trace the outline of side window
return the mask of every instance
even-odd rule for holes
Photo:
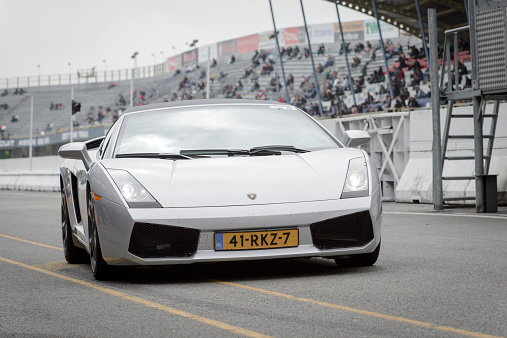
[[[99,155],[101,159],[105,158],[111,153],[110,149],[113,147],[110,147],[111,143],[112,135],[115,134],[116,127],[120,124],[116,122],[110,127],[110,128],[106,135],[106,136],[99,149]]]

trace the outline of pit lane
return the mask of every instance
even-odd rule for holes
[[[507,295],[505,291],[507,276],[507,208],[501,206],[498,214],[476,214],[473,208],[452,208],[436,213],[430,205],[384,203],[382,249],[377,265],[366,268],[337,268],[333,261],[322,259],[304,259],[202,264],[155,269],[120,269],[116,278],[107,282],[94,281],[88,264],[70,265],[64,261],[60,236],[60,198],[58,193],[0,191],[0,336],[211,336],[273,336],[396,337],[419,336],[456,337],[465,336],[482,337],[507,335]]]

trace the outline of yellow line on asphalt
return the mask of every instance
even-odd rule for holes
[[[88,264],[83,264],[85,263],[79,264],[70,264],[65,260],[59,260],[61,261],[57,261],[47,262],[43,263],[34,265],[33,266],[46,270],[53,271],[57,271],[65,269],[77,267],[85,265],[90,265]]]
[[[40,243],[34,242],[27,240],[19,238],[6,235],[0,234],[0,237],[2,237],[19,241],[31,244],[49,248],[63,251],[63,249],[58,247],[48,245]]]
[[[68,281],[77,284],[91,288],[119,298],[121,298],[148,307],[183,317],[207,324],[208,325],[243,336],[256,338],[261,337],[271,337],[257,332],[238,327],[225,323],[196,315],[147,300],[121,292],[94,284],[86,281],[63,275],[37,267],[11,260],[6,258],[0,257],[0,261],[1,261],[15,265]]]
[[[305,298],[298,297],[288,294],[281,293],[235,283],[211,279],[207,279],[208,281],[245,289],[276,296],[309,303],[330,308],[333,308],[341,310],[369,316],[403,323],[445,332],[457,334],[465,336],[480,338],[502,338],[502,337],[476,332],[456,328],[445,326],[441,326],[426,322],[400,317],[364,310],[354,308],[341,305],[323,302]]]
[[[322,306],[360,314],[404,323],[446,332],[453,333],[465,336],[480,338],[504,338],[502,337],[445,326],[441,326],[431,323],[378,313],[370,311],[353,308],[341,305],[323,302],[294,296],[277,292],[229,282],[207,279],[208,281],[251,290],[272,295],[310,303]],[[94,288],[98,290],[154,308],[206,323],[217,327],[243,335],[251,337],[269,337],[256,332],[232,326],[228,324],[201,317],[175,309],[109,289],[87,282],[62,275],[40,268],[13,261],[0,257],[0,260],[21,266],[80,284]],[[63,249],[56,247],[5,235],[0,234],[1,237],[12,239],[54,249],[63,250]],[[250,333],[248,334],[242,333],[234,330],[240,330]],[[221,327],[211,323],[218,323],[225,326]]]

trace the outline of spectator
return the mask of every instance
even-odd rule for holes
[[[311,55],[310,54],[309,48],[305,47],[304,50],[303,55],[306,59],[307,58]]]
[[[372,47],[370,42],[368,41],[366,41],[366,45],[365,50],[366,53],[370,53]]]
[[[356,52],[354,53],[359,53],[365,49],[365,46],[361,43],[357,43],[354,50]]]
[[[286,79],[287,86],[291,86],[294,82],[294,75],[293,77],[292,73],[289,73],[288,77]]]
[[[9,94],[7,93],[9,93],[7,89],[3,89],[5,90],[1,93],[1,97],[3,97],[7,95]]]
[[[18,122],[19,120],[19,115],[12,115],[11,122]]]
[[[273,64],[267,63],[265,64],[264,65],[262,69],[261,74],[262,75],[270,75],[271,73],[274,69],[272,65]]]
[[[246,67],[245,70],[245,72],[242,78],[246,78],[251,75],[252,71],[251,67]]]
[[[227,74],[221,71],[220,71],[218,79],[220,81],[226,78],[227,76]]]
[[[353,61],[352,65],[351,63],[352,68],[355,68],[361,64],[361,61],[358,56],[354,56]]]
[[[345,48],[348,54],[350,51],[350,43],[345,43]],[[342,44],[340,48],[339,55],[340,53],[340,55],[344,53],[344,45]]]
[[[252,92],[256,91],[260,89],[260,86],[256,79],[254,79],[253,82],[252,86],[250,91]]]
[[[329,53],[326,59],[326,61],[324,65],[325,68],[332,67],[334,64],[335,60],[334,56],[333,56],[330,54]]]
[[[305,91],[305,97],[308,98],[315,98],[317,94],[317,91],[315,83],[312,83],[309,88]]]
[[[415,93],[414,97],[417,98],[426,98],[430,96],[422,90],[419,86],[416,86],[414,89],[416,93]]]
[[[419,106],[419,104],[414,98],[410,97],[408,99],[408,107],[414,108],[418,108]]]
[[[232,55],[230,61],[227,63],[231,65],[235,63],[236,59],[234,55]]]
[[[318,52],[317,55],[324,55],[325,53],[325,48],[324,44],[320,44],[318,48]]]

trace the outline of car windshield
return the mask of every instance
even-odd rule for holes
[[[159,153],[179,153],[183,150],[218,149],[225,149],[236,150],[267,146],[290,146],[307,151],[340,147],[320,126],[302,112],[289,106],[273,105],[225,105],[196,106],[172,108],[135,113],[127,115],[122,126],[114,154]]]

